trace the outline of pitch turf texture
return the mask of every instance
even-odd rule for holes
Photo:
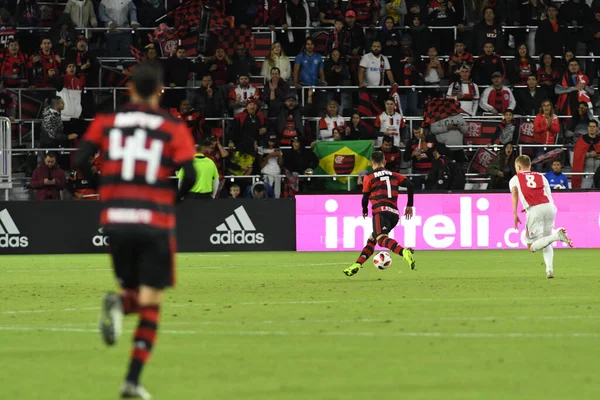
[[[600,279],[599,250],[559,250],[555,252],[555,280],[546,280],[541,254],[532,255],[525,251],[458,251],[416,252],[418,271],[411,271],[398,255],[390,269],[378,272],[370,262],[357,276],[348,279],[341,271],[355,260],[356,253],[292,253],[178,254],[178,288],[169,292],[164,306],[155,351],[141,380],[156,399],[278,400],[305,399],[428,399],[511,399],[599,399]],[[116,399],[119,385],[125,373],[135,318],[126,318],[126,331],[115,348],[104,347],[95,329],[101,294],[115,286],[107,256],[68,256],[4,256],[0,258],[1,305],[0,316],[0,399]]]

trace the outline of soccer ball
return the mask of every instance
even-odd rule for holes
[[[391,266],[392,262],[392,258],[388,252],[382,251],[377,254],[374,258],[373,263],[375,267],[381,270],[387,269],[387,268]]]

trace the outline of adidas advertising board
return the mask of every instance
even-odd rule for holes
[[[177,224],[177,248],[179,252],[214,252],[295,250],[296,236],[295,201],[286,199],[271,200],[230,199],[204,200],[185,201],[176,207]],[[0,254],[81,254],[106,253],[111,240],[99,225],[99,218],[102,205],[95,201],[23,201],[21,202],[0,202]]]
[[[29,246],[29,240],[27,236],[21,235],[20,231],[15,223],[8,210],[9,209],[3,209],[0,213],[0,249],[9,248],[25,248]]]

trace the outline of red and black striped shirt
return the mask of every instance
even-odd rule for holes
[[[404,175],[382,168],[378,168],[364,177],[363,182],[363,194],[368,193],[372,208],[373,215],[379,212],[389,212],[398,213],[398,207],[397,202],[399,193],[398,188],[406,178]]]
[[[193,159],[195,151],[191,133],[185,123],[178,121],[166,113],[154,111],[139,107],[131,107],[118,113],[109,115],[98,115],[83,138],[98,147],[103,155],[102,172],[99,194],[104,207],[101,216],[101,225],[141,224],[161,229],[172,230],[175,226],[175,215],[174,210],[176,186],[170,178],[173,174],[176,167]]]

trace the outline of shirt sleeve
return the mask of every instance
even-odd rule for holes
[[[195,153],[194,143],[192,139],[192,135],[186,125],[179,123],[177,125],[177,129],[173,136],[172,145],[172,156],[173,160],[176,165],[181,165],[186,162],[193,160]]]
[[[83,140],[91,143],[97,147],[97,148],[101,148],[104,130],[103,126],[103,122],[104,118],[98,115],[92,123],[91,123],[83,137]]]
[[[384,67],[386,71],[391,70],[391,68],[388,58],[386,58],[388,57],[384,58]]]
[[[362,193],[370,193],[371,189],[371,180],[369,176],[367,175],[366,174],[363,178],[363,189]]]
[[[362,57],[360,61],[359,66],[364,68],[368,68],[368,61],[366,55]]]

